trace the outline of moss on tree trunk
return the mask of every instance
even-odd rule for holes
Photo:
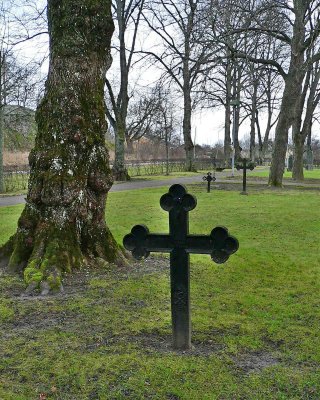
[[[31,171],[26,205],[18,222],[17,231],[1,249],[1,257],[8,259],[8,269],[23,273],[25,281],[31,289],[41,286],[44,292],[61,288],[61,279],[64,273],[72,270],[99,257],[113,263],[124,262],[124,257],[106,225],[105,218],[105,205],[108,192],[113,182],[108,153],[104,141],[104,135],[107,129],[104,111],[104,84],[105,74],[111,62],[110,53],[110,41],[114,29],[110,13],[111,0],[48,0],[48,14],[50,41],[50,63],[44,98],[38,108],[36,115],[38,130],[34,149],[30,152],[29,161]]]

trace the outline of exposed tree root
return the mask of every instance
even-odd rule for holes
[[[126,265],[126,259],[123,250],[118,246],[104,222],[97,223],[86,221],[64,219],[55,212],[56,219],[36,219],[36,209],[28,203],[19,220],[17,231],[0,250],[0,257],[2,261],[2,266],[7,268],[8,272],[21,273],[27,285],[26,293],[30,293],[40,289],[42,295],[63,290],[62,281],[64,275],[89,264],[95,263],[95,258],[119,265]]]

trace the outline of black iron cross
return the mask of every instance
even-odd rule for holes
[[[212,181],[216,181],[216,177],[214,176],[212,176],[211,172],[208,172],[207,175],[203,176],[202,180],[207,181],[207,191],[209,194],[210,190],[210,186]]]
[[[195,197],[188,193],[185,187],[178,184],[171,186],[168,193],[163,195],[160,200],[160,204],[163,209],[169,212],[169,234],[156,234],[150,233],[147,227],[143,225],[137,225],[132,228],[131,233],[125,236],[123,240],[124,247],[131,252],[135,258],[140,259],[147,256],[152,252],[170,252],[170,260],[171,298],[171,303],[173,338],[174,347],[180,349],[187,349],[191,347],[190,291],[190,278],[189,253],[202,254],[210,254],[213,261],[219,264],[226,262],[230,255],[236,252],[239,246],[237,239],[229,235],[227,229],[219,226],[213,229],[209,235],[189,235],[189,227],[188,212],[192,210],[196,207],[197,202]]]
[[[237,163],[236,165],[236,169],[238,170],[243,169],[243,191],[239,194],[246,195],[248,194],[246,190],[247,183],[246,178],[247,180],[247,169],[253,170],[255,166],[256,165],[252,162],[247,163],[249,159],[243,158],[239,161],[243,163]]]

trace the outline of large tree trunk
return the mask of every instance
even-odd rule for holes
[[[110,41],[113,31],[113,26],[110,9],[111,1],[65,0],[48,0],[48,14],[50,41],[50,62],[45,94],[36,114],[38,130],[34,149],[30,153],[29,160],[31,171],[26,205],[18,222],[17,231],[1,249],[2,258],[7,258],[9,270],[23,272],[29,291],[40,286],[43,292],[61,289],[61,278],[64,273],[98,258],[117,263],[125,261],[123,255],[106,225],[105,218],[105,205],[107,194],[112,184],[112,175],[109,165],[109,156],[103,139],[106,129],[103,94],[105,74],[110,64]]]
[[[287,148],[288,140],[288,132],[290,127],[292,123],[292,116],[294,107],[295,99],[294,94],[295,90],[286,83],[285,87],[280,111],[279,115],[279,119],[276,128],[274,145],[272,157],[272,162],[270,170],[269,179],[269,185],[276,187],[282,187],[282,183],[283,175],[285,167],[285,160]]]
[[[5,92],[4,94],[5,88],[5,76],[4,71],[5,57],[0,50],[0,193],[3,193],[5,191],[4,174],[3,156],[4,146],[4,102]]]
[[[241,157],[241,150],[242,150],[239,143],[239,138],[240,118],[240,108],[239,106],[235,106],[235,110],[234,115],[235,116],[234,121],[235,126],[234,137],[234,144],[235,156],[235,160],[239,160]]]
[[[312,134],[311,129],[312,125],[311,124],[308,128],[307,143],[307,155],[306,153],[307,162],[306,169],[309,170],[313,170],[313,159],[312,140]]]
[[[125,1],[119,1],[117,4],[117,16],[119,31],[120,53],[119,52],[120,60],[121,83],[117,101],[117,106],[118,110],[115,110],[116,116],[115,145],[115,162],[113,166],[113,174],[115,180],[120,181],[130,180],[125,164],[125,146],[126,124],[128,104],[129,100],[128,91],[128,68],[126,56],[125,36],[126,24],[124,19],[125,11]]]
[[[232,69],[229,60],[227,60],[226,71],[226,88],[225,111],[225,120],[224,143],[224,155],[225,165],[230,165],[230,160],[232,155],[232,151],[231,142],[232,144],[231,135],[231,108],[230,102],[232,94]]]
[[[241,67],[234,64],[233,87],[233,101],[237,101],[238,105],[234,105],[233,116],[233,143],[235,155],[235,160],[239,160],[241,157],[241,150],[239,142],[240,115],[240,95],[241,89],[240,91],[241,83]]]
[[[320,100],[320,95],[317,90],[320,78],[319,62],[314,67],[314,74],[310,68],[307,73],[301,98],[300,108],[296,114],[295,122],[293,125],[293,139],[295,147],[294,152],[293,166],[292,175],[293,179],[300,181],[304,180],[303,167],[303,159],[304,145],[306,138],[310,136],[312,127],[314,112]],[[307,153],[308,165],[312,157],[310,153],[310,144],[308,141],[307,149]],[[308,93],[308,98],[305,105],[305,100]],[[302,121],[302,117],[304,117],[303,124]]]
[[[114,164],[112,169],[114,178],[117,181],[123,181],[130,180],[130,177],[126,168],[125,163],[125,127],[121,124],[117,124],[115,135],[115,157]]]
[[[285,78],[285,85],[280,110],[278,122],[276,128],[274,145],[272,157],[272,162],[269,177],[269,185],[275,187],[282,187],[282,182],[285,165],[285,160],[288,141],[288,132],[294,120],[296,110],[299,105],[301,98],[303,80],[306,72],[304,63],[305,43],[305,26],[304,15],[307,2],[295,4],[295,19],[293,28],[293,32],[291,48],[291,54],[289,70]]]
[[[230,164],[231,152],[232,151],[231,146],[231,118],[230,103],[230,99],[227,98],[227,99],[225,107],[225,120],[224,141],[224,155],[225,165],[229,165]]]
[[[293,158],[294,162],[293,163],[292,176],[294,180],[299,181],[304,181],[303,165],[304,143],[305,140],[303,135],[295,135],[294,140],[294,151]]]
[[[258,80],[255,80],[253,84],[253,92],[251,110],[250,132],[250,158],[252,162],[255,162],[255,139],[256,133],[255,129],[256,123],[257,100],[258,82]]]
[[[3,158],[4,144],[4,122],[3,124],[4,118],[4,106],[2,105],[1,98],[1,93],[0,95],[0,193],[6,192],[5,191],[4,172]],[[1,83],[0,85],[0,91],[1,89]]]
[[[191,112],[192,112],[190,91],[187,89],[185,89],[184,96],[184,109],[183,126],[184,144],[186,156],[186,171],[195,171],[194,160],[194,145],[191,138]]]

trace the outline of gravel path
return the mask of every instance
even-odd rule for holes
[[[171,179],[159,180],[137,180],[126,182],[120,182],[113,185],[110,192],[114,192],[126,190],[142,189],[147,188],[166,186],[170,186],[176,183],[184,184],[196,183],[201,182],[204,173],[190,177],[179,177]],[[20,204],[24,203],[26,195],[19,195],[15,196],[4,196],[0,197],[0,206],[6,206]]]

